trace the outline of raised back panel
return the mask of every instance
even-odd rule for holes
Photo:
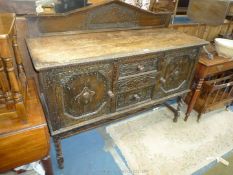
[[[56,32],[80,31],[85,30],[108,29],[134,28],[147,27],[165,27],[169,25],[171,13],[158,13],[158,14],[146,11],[141,9],[117,0],[114,0],[91,6],[87,7],[67,13],[51,15],[32,16],[28,16],[29,28],[29,32],[30,36],[39,36],[48,33],[50,34]]]

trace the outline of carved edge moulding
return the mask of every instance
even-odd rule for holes
[[[155,13],[144,10],[133,6],[118,0],[111,0],[106,2],[95,5],[90,6],[75,10],[66,13],[49,15],[39,15],[41,16],[33,15],[28,15],[27,17],[29,25],[29,36],[33,37],[45,35],[51,35],[55,34],[58,35],[66,33],[89,32],[94,32],[106,30],[115,30],[136,29],[143,27],[167,27],[171,19],[171,13],[167,12]]]

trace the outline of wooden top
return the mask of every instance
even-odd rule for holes
[[[134,55],[163,51],[170,49],[175,49],[194,46],[198,46],[207,44],[207,42],[201,39],[185,34],[181,32],[169,29],[143,29],[141,30],[134,30],[114,31],[90,33],[85,33],[72,35],[52,36],[45,37],[33,38],[27,40],[27,44],[35,67],[38,70],[46,69],[54,67],[67,65],[71,64],[82,63],[93,61],[97,61],[110,59]]]
[[[199,60],[199,64],[202,64],[208,67],[213,66],[219,65],[222,64],[229,62],[233,62],[233,59],[226,58],[218,56],[217,53],[214,53],[214,59],[212,60],[208,59],[207,54],[203,53],[203,55],[202,53]]]
[[[10,134],[24,130],[26,130],[34,127],[38,127],[45,126],[47,125],[45,119],[45,118],[41,104],[39,98],[37,94],[36,87],[34,80],[30,79],[28,81],[28,90],[26,102],[26,108],[28,116],[28,121],[25,123],[23,123],[21,119],[17,118],[4,118],[0,119],[0,137],[4,137],[5,135]]]
[[[15,14],[11,13],[0,13],[0,39],[6,37],[11,31],[14,24],[15,18]]]

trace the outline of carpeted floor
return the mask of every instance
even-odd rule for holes
[[[131,173],[129,174],[142,175],[184,175],[191,174],[214,160],[209,157],[214,157],[221,156],[233,149],[233,113],[225,110],[211,112],[203,116],[199,124],[196,121],[196,113],[193,113],[187,122],[183,122],[184,115],[183,111],[178,123],[172,123],[173,114],[165,108],[158,109],[160,110],[149,111],[130,119],[107,126],[106,130],[115,144],[115,146],[119,149],[117,156],[115,152],[113,156],[117,159],[116,162],[120,162],[119,167],[121,167],[123,174]],[[119,161],[119,157],[123,157],[124,160]],[[122,166],[122,162],[124,162],[124,166]],[[185,106],[183,110],[185,111]]]

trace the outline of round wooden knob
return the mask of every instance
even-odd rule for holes
[[[110,90],[107,92],[109,97],[112,98],[115,96],[113,92]]]
[[[91,96],[90,92],[84,92],[83,95],[83,100],[85,104],[88,104],[90,101],[92,96]]]
[[[138,94],[134,94],[133,97],[135,100],[139,101],[141,99],[139,95]]]
[[[137,68],[139,71],[143,71],[145,67],[141,65],[138,65]]]
[[[76,94],[75,100],[76,100],[81,103],[85,105],[86,105],[92,101],[93,97],[95,94],[96,93],[88,88],[89,87],[84,87],[82,91],[82,92],[77,95]]]
[[[162,77],[161,76],[160,81],[162,84],[166,83],[166,80]]]
[[[176,72],[175,70],[175,72],[176,77],[179,73],[178,69]]]

